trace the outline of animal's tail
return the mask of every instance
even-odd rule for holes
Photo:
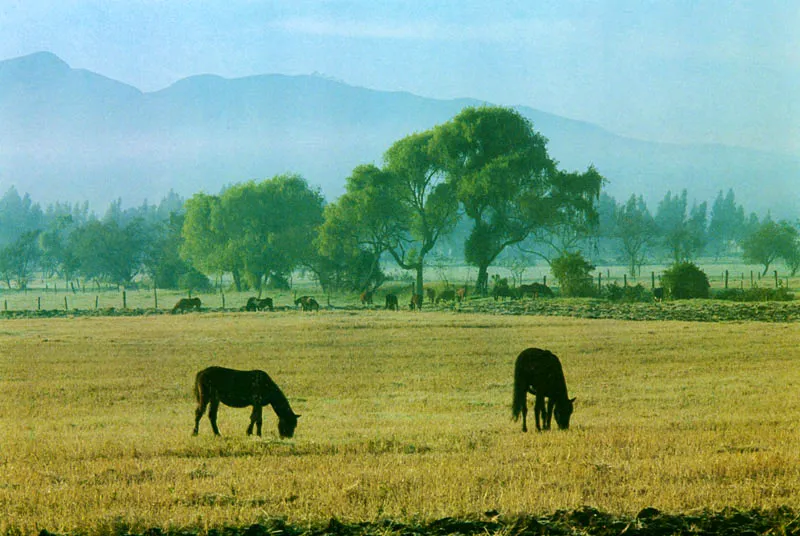
[[[201,374],[202,373],[198,372],[194,384],[194,390],[195,398],[198,404],[201,402]]]
[[[527,391],[528,386],[525,377],[523,364],[521,359],[518,357],[515,364],[512,409],[512,416],[514,421],[517,421],[526,403]]]

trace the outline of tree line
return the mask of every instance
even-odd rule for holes
[[[330,203],[300,175],[289,174],[227,186],[217,195],[198,193],[185,200],[172,191],[157,204],[123,209],[121,199],[112,203],[101,217],[90,211],[88,204],[57,203],[44,209],[11,187],[0,200],[0,276],[8,288],[26,288],[37,273],[47,280],[58,277],[69,285],[115,284],[129,287],[143,281],[159,288],[204,289],[228,276],[237,290],[290,286],[292,273],[299,269],[310,271],[325,289],[373,290],[385,282],[387,261],[411,273],[416,291],[421,295],[425,269],[433,257],[464,261],[477,269],[476,291],[487,293],[490,267],[500,262],[543,260],[549,264],[576,255],[596,263],[624,263],[633,275],[646,263],[691,261],[703,255],[718,257],[738,256],[767,270],[776,260],[783,259],[794,275],[800,266],[798,224],[745,213],[732,191],[720,192],[709,210],[707,202],[689,204],[687,192],[667,193],[652,213],[640,195],[619,202],[601,190],[607,180],[592,166],[581,172],[561,170],[546,150],[547,141],[528,120],[512,109],[486,106],[466,108],[448,122],[398,140],[386,150],[381,165],[358,165],[346,180],[345,193]]]

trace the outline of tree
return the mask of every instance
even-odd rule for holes
[[[733,190],[729,189],[725,197],[720,190],[712,206],[708,228],[708,236],[710,245],[715,255],[718,256],[729,253],[734,249],[735,245],[743,236],[745,229],[745,218],[744,209],[736,204],[735,197]]]
[[[663,243],[671,258],[676,262],[685,262],[690,260],[702,251],[705,243],[707,204],[703,203],[692,207],[691,212],[687,214],[687,192],[684,188],[679,197],[668,191],[658,206],[655,218],[655,222]]]
[[[551,269],[555,277],[559,282],[561,294],[567,297],[573,296],[578,297],[585,297],[594,295],[594,288],[591,275],[591,271],[595,269],[593,265],[584,259],[580,253],[576,252],[572,253],[567,253],[553,260],[551,264]]]
[[[118,285],[129,286],[140,272],[145,252],[145,246],[149,240],[149,230],[143,221],[137,218],[122,227],[115,221],[102,222],[94,219],[73,232],[69,237],[68,246],[77,260],[79,272],[87,279],[107,281]]]
[[[11,280],[14,279],[17,283],[18,288],[22,289],[26,289],[31,276],[40,258],[41,252],[38,245],[38,237],[41,231],[26,231],[17,238],[15,242],[0,249],[0,270],[9,288],[11,287]]]
[[[376,288],[383,280],[380,264],[381,256],[407,235],[409,218],[406,212],[407,207],[398,203],[398,177],[373,165],[363,165],[355,168],[346,183],[346,192],[337,201],[326,206],[316,242],[320,257],[313,268],[322,281],[326,279],[329,283],[346,284],[352,290],[362,291]]]
[[[446,182],[443,170],[435,152],[433,130],[408,136],[394,143],[384,154],[385,171],[392,175],[391,183],[395,198],[392,227],[394,235],[388,244],[388,251],[401,268],[415,271],[415,294],[423,294],[423,273],[426,255],[431,251],[441,236],[452,230],[457,221],[458,205],[452,184]]]
[[[182,233],[184,241],[181,250],[182,257],[208,273],[232,273],[237,290],[241,290],[244,282],[260,291],[266,277],[285,278],[293,269],[312,256],[315,233],[322,221],[323,199],[319,191],[309,187],[305,180],[296,175],[281,175],[259,182],[251,181],[229,187],[218,196],[198,194],[188,200]]]
[[[628,265],[628,270],[632,277],[636,275],[638,267],[645,262],[645,255],[648,247],[652,245],[655,239],[656,224],[646,205],[642,196],[631,195],[627,202],[616,209],[614,215],[614,224],[612,236],[619,241],[623,255]]]
[[[797,256],[798,244],[798,229],[786,221],[775,222],[768,218],[742,240],[743,258],[745,262],[763,265],[764,269],[761,275],[766,275],[771,264],[778,258],[784,258],[791,267],[792,261]]]
[[[466,261],[478,268],[477,291],[486,295],[488,284],[488,268],[506,247],[522,242],[535,230],[568,230],[596,221],[594,202],[598,196],[603,179],[592,166],[583,174],[560,172],[546,150],[546,138],[534,130],[532,124],[515,110],[501,107],[468,107],[448,122],[436,128],[435,150],[446,167],[448,182],[454,186],[458,200],[473,223],[473,228],[465,244]]]

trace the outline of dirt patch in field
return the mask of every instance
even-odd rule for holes
[[[198,531],[187,529],[173,531],[154,528],[138,533],[126,531],[119,533],[128,536],[226,536],[435,536],[459,535],[466,536],[491,535],[514,536],[555,535],[598,535],[665,536],[677,534],[706,535],[800,535],[800,516],[787,507],[768,511],[726,509],[719,512],[679,515],[665,514],[654,508],[645,508],[634,517],[616,516],[588,507],[573,511],[559,511],[551,515],[506,518],[494,512],[488,512],[479,519],[444,518],[428,523],[400,523],[389,520],[374,522],[347,524],[334,519],[322,524],[305,526],[291,525],[280,519],[272,520],[246,527],[221,527]],[[56,536],[42,529],[39,536]]]

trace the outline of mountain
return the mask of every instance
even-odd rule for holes
[[[266,75],[232,79],[209,75],[192,76],[151,94],[85,70],[74,69],[51,53],[40,53],[0,62],[0,194],[12,185],[41,203],[88,200],[96,210],[120,196],[126,204],[160,200],[171,188],[185,197],[200,191],[215,193],[228,184],[295,171],[332,199],[342,193],[345,179],[357,164],[380,163],[383,152],[397,139],[447,121],[465,106],[485,104],[474,99],[436,100],[405,93],[368,90],[317,76]],[[633,194],[643,194],[652,210],[667,191],[689,190],[690,198],[712,201],[717,192],[732,187],[747,210],[795,219],[800,212],[800,194],[796,186],[800,177],[800,159],[787,155],[719,145],[668,145],[620,137],[597,126],[520,106],[519,111],[532,120],[536,129],[549,138],[549,151],[565,170],[581,169],[593,163],[608,180],[607,191],[621,201]]]

